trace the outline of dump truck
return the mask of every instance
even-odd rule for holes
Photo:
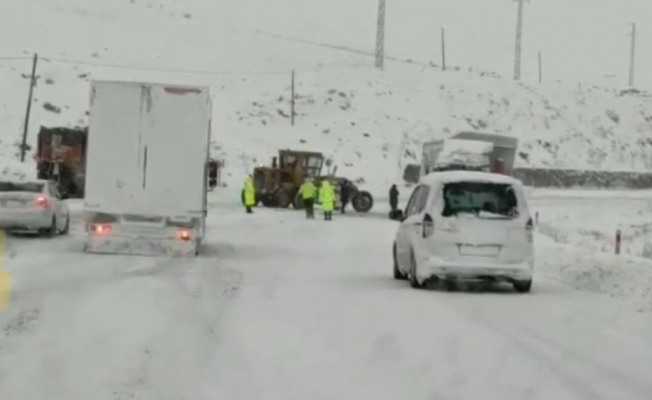
[[[339,187],[344,182],[349,182],[351,189],[351,203],[354,209],[359,212],[367,212],[373,207],[373,196],[368,192],[361,190],[349,180],[343,177],[337,177],[333,174],[321,175],[325,157],[319,152],[301,151],[286,149],[279,151],[278,156],[273,157],[271,166],[259,166],[253,169],[253,177],[256,194],[256,204],[261,203],[266,207],[273,207],[303,209],[302,199],[298,191],[306,179],[312,179],[319,190],[321,180],[328,179],[332,184],[336,192],[337,201],[339,202]]]
[[[436,171],[459,169],[478,170],[503,174],[513,176],[514,166],[518,142],[517,138],[503,135],[475,132],[461,132],[449,138],[423,143],[423,149],[420,176]]]
[[[96,253],[185,256],[199,254],[206,227],[209,156],[209,146],[211,135],[212,104],[209,89],[205,87],[114,81],[92,81],[91,90],[84,211],[87,236],[84,251]]]
[[[41,126],[37,138],[37,150],[35,156],[37,168],[37,179],[51,180],[57,182],[59,191],[71,198],[84,198],[85,169],[86,157],[87,128],[46,127]]]

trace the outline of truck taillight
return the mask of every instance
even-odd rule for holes
[[[110,225],[104,224],[91,224],[90,226],[90,230],[93,234],[98,235],[107,235],[111,233],[112,229]]]
[[[49,206],[49,202],[47,198],[43,196],[37,196],[35,200],[36,206],[42,208],[48,208]]]
[[[525,227],[526,235],[528,242],[532,243],[533,241],[533,234],[534,226],[532,218],[529,218],[527,222]]]

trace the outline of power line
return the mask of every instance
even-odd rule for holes
[[[0,60],[4,61],[21,60],[30,60],[32,59],[31,55],[30,57],[24,56],[18,56],[14,57],[0,57]]]
[[[150,67],[123,65],[125,64],[104,63],[60,58],[46,57],[41,58],[46,61],[57,62],[78,65],[83,65],[107,68],[156,72],[168,72],[194,74],[211,75],[278,75],[290,73],[290,70],[284,71],[269,71],[247,72],[221,71],[201,70],[179,69],[171,69]]]

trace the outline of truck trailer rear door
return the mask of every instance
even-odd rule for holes
[[[209,143],[209,120],[210,116],[208,90],[194,87],[188,88],[172,86],[152,85],[150,89],[151,106],[144,118],[144,134],[147,143],[142,150],[145,165],[143,171],[143,200],[147,199],[147,203],[155,206],[157,214],[173,216],[192,216],[201,217],[203,213],[206,181],[205,174]]]
[[[130,211],[138,201],[142,183],[142,152],[143,140],[141,126],[141,115],[147,105],[140,85],[131,83],[109,82],[96,81],[92,83],[90,110],[89,133],[87,140],[86,179],[85,185],[86,193],[85,201],[87,209],[97,209],[105,212],[120,213]]]

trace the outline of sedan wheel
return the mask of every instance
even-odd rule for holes
[[[408,280],[412,288],[419,289],[423,288],[423,285],[419,283],[419,282],[417,278],[417,264],[413,253],[411,256],[411,263],[410,270],[408,276]]]
[[[394,279],[399,280],[403,280],[407,279],[406,275],[404,274],[400,271],[397,259],[396,248],[396,244],[394,244],[393,249],[393,273]]]
[[[70,223],[70,217],[69,213],[66,217],[66,222],[63,229],[59,232],[62,235],[66,235],[69,233]]]

